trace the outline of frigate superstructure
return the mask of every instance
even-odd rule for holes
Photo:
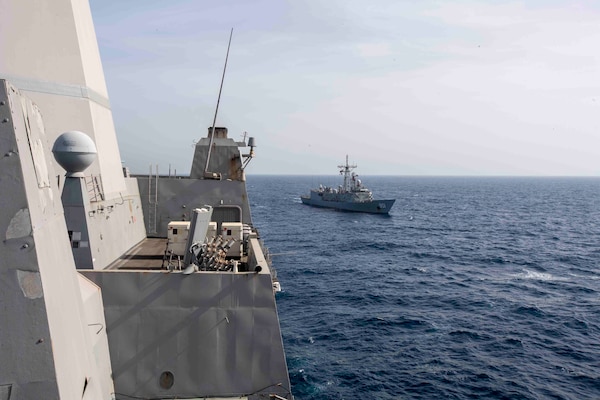
[[[352,172],[356,165],[350,165],[346,155],[346,161],[344,165],[339,165],[341,175],[343,175],[343,184],[336,188],[322,185],[315,189],[311,189],[310,194],[301,196],[301,203],[317,207],[331,208],[346,211],[385,214],[389,213],[396,199],[377,200],[373,198],[372,191],[364,186],[356,173]]]
[[[58,0],[44,7],[16,0],[1,0],[0,41],[0,231],[4,236],[0,251],[0,400],[31,399],[231,399],[292,399],[275,298],[276,279],[268,254],[252,221],[245,181],[245,168],[254,154],[254,138],[237,142],[228,137],[227,129],[213,126],[196,145],[190,176],[132,175],[122,167],[88,2],[83,0]]]

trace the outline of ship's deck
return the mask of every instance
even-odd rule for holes
[[[107,269],[115,270],[116,269],[138,270],[149,269],[154,270],[162,268],[167,242],[167,238],[146,238],[128,251],[108,266]]]

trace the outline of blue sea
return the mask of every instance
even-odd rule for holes
[[[342,177],[276,176],[248,176],[247,181],[253,220],[272,256],[283,290],[276,298],[293,393],[297,400],[326,399],[600,399],[600,178],[420,177],[361,177],[378,198],[397,198],[390,215],[359,214],[304,206],[298,197],[320,183],[336,186]]]

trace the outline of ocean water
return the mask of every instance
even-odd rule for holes
[[[284,291],[276,297],[293,392],[297,400],[331,399],[600,399],[600,178],[363,177],[363,183],[374,191],[376,197],[397,199],[389,216],[350,213],[301,205],[299,195],[320,184],[338,185],[342,177],[248,176],[247,181],[254,222],[271,253]]]

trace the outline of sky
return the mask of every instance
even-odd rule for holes
[[[347,154],[361,175],[421,175],[600,176],[600,1],[541,1],[269,0],[117,0],[90,0],[123,163],[133,172],[147,172],[150,164],[158,164],[162,174],[170,167],[179,174],[189,174],[194,143],[206,135],[213,121],[230,31],[233,35],[216,126],[227,126],[231,138],[241,140],[245,131],[257,141],[256,156],[245,171],[251,174],[335,175]]]

